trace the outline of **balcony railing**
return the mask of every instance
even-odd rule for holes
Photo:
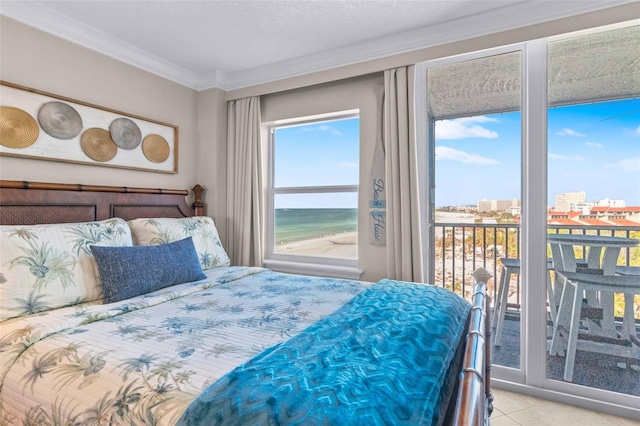
[[[473,288],[473,281],[471,274],[477,267],[483,267],[493,272],[495,281],[500,272],[500,257],[518,258],[521,256],[520,235],[520,225],[513,223],[483,224],[455,223],[435,223],[435,230],[434,264],[435,284],[455,291],[466,296]],[[604,235],[640,239],[640,226],[604,226],[548,225],[548,233],[562,233]],[[618,259],[618,265],[633,266],[640,266],[640,247],[623,248]],[[520,306],[521,294],[520,278],[518,275],[514,301],[510,300],[516,306]],[[494,283],[489,283],[489,290],[493,295]],[[584,251],[583,247],[581,253],[579,248],[576,254],[580,258]],[[547,257],[551,257],[550,249]]]

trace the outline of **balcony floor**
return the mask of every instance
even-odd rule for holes
[[[576,353],[573,383],[594,388],[612,391],[635,396],[640,396],[640,359],[632,359],[616,356],[579,350]],[[500,365],[519,369],[520,357],[520,323],[518,315],[509,315],[505,317],[501,347],[492,346],[492,365]],[[549,379],[562,381],[565,363],[565,357],[547,355],[547,375]],[[625,365],[626,369],[619,366]]]

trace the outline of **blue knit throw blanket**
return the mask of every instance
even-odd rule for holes
[[[215,382],[187,408],[177,424],[182,425],[361,425],[431,425],[442,421],[441,405],[443,394],[449,391],[447,374],[458,344],[464,333],[470,305],[455,293],[434,286],[390,280],[382,280],[358,294],[343,307],[289,339],[268,349]]]

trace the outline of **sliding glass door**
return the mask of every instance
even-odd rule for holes
[[[493,376],[508,387],[616,414],[640,417],[640,247],[634,242],[640,240],[640,54],[640,27],[637,22],[549,39],[539,39],[517,45],[419,64],[416,71],[417,129],[425,187],[425,270],[429,281],[468,296],[472,285],[470,273],[481,265],[496,275],[489,289],[493,299]],[[570,273],[592,274],[580,280]]]
[[[521,52],[517,50],[498,53],[492,55],[433,63],[426,69],[428,124],[433,142],[433,159],[430,178],[434,185],[432,208],[434,214],[430,226],[433,230],[434,242],[430,260],[434,283],[466,295],[472,290],[471,272],[478,267],[485,267],[494,273],[495,278],[490,284],[489,291],[494,300],[494,364],[519,369],[521,365],[521,315],[523,284],[521,277],[520,238],[519,226],[521,217],[521,150],[522,144],[521,105]]]
[[[640,240],[640,146],[640,47],[640,26],[631,26],[563,37],[548,44],[548,211],[549,255],[554,254],[558,312],[555,329],[549,341],[550,348],[546,371],[546,378],[562,383],[577,385],[590,395],[597,389],[640,398]]]

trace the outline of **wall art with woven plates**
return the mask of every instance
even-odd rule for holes
[[[166,173],[177,173],[178,157],[178,126],[173,125],[125,113],[10,83],[0,80],[0,155],[83,164],[87,164]]]

